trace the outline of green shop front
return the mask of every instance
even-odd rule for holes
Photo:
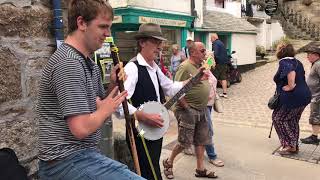
[[[115,43],[119,49],[120,58],[124,61],[130,60],[136,53],[136,42],[134,38],[139,28],[140,24],[147,23],[155,23],[160,25],[164,36],[168,41],[164,42],[163,53],[166,62],[168,62],[171,55],[171,44],[178,44],[182,47],[185,46],[185,39],[186,39],[188,30],[192,30],[191,28],[191,24],[194,18],[193,16],[176,13],[161,11],[150,10],[141,8],[128,7],[124,8],[115,8],[115,16],[112,27],[112,35],[114,39]]]

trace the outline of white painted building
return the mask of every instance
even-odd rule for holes
[[[257,28],[245,20],[241,18],[241,3],[239,2],[227,0],[228,1],[206,0],[205,8],[204,16],[203,14],[204,20],[202,26],[202,31],[208,31],[207,38],[207,48],[212,50],[212,46],[210,41],[210,37],[212,33],[216,33],[219,35],[219,39],[224,43],[229,52],[236,51],[233,55],[237,60],[237,64],[245,68],[244,69],[253,69],[256,62],[256,42]]]
[[[259,11],[256,5],[252,5],[253,15],[253,17],[247,17],[247,20],[257,27],[257,44],[258,46],[262,46],[267,50],[273,49],[272,48],[273,43],[285,36],[284,32],[280,23],[276,20],[272,20],[271,21],[270,16],[266,15],[264,11]],[[244,7],[247,1],[243,1]]]
[[[229,50],[229,52],[236,51],[235,57],[237,57],[239,65],[255,65],[256,28],[245,20],[241,19],[241,4],[230,0],[226,1],[221,5],[222,1],[212,0],[160,0],[109,0],[115,11],[115,20],[112,28],[114,37],[121,48],[125,57],[132,57],[134,46],[133,36],[138,29],[139,25],[144,22],[155,22],[160,24],[165,36],[170,41],[166,42],[167,47],[170,47],[170,44],[177,43],[182,47],[185,45],[185,39],[190,36],[196,41],[201,41],[206,45],[207,49],[211,49],[210,35],[214,32],[218,34]],[[243,47],[243,42],[246,42],[246,48]],[[218,27],[216,22],[220,22]],[[127,45],[132,43],[132,47]]]

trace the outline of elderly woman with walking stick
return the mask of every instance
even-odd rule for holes
[[[298,152],[299,126],[299,122],[302,113],[305,108],[310,102],[311,98],[311,94],[309,89],[306,83],[305,76],[305,72],[302,64],[299,60],[295,58],[295,51],[292,44],[284,43],[280,43],[277,48],[276,55],[279,60],[279,67],[274,77],[274,81],[276,84],[276,91],[280,94],[279,98],[279,102],[277,106],[272,113],[272,117],[273,123],[281,144],[281,148],[277,151],[281,155],[286,155]]]

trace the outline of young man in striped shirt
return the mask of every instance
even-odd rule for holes
[[[99,153],[97,147],[100,137],[100,129],[104,122],[117,108],[127,95],[127,91],[117,94],[118,89],[115,85],[115,68],[112,73],[111,84],[109,87],[110,93],[106,98],[101,80],[100,71],[97,65],[90,59],[90,55],[96,50],[101,47],[106,37],[110,36],[110,30],[113,18],[113,8],[104,0],[71,0],[69,5],[68,14],[68,35],[65,41],[50,58],[43,71],[40,84],[37,108],[37,116],[39,120],[39,175],[41,179],[143,179],[129,170],[125,165],[108,158]]]

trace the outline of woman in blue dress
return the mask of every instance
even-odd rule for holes
[[[302,64],[299,60],[295,58],[295,51],[292,44],[284,43],[280,43],[277,48],[276,55],[279,60],[279,67],[277,72],[274,77],[274,81],[276,84],[276,89],[277,93],[280,93],[280,100],[277,108],[273,111],[272,115],[272,119],[282,147],[279,149],[278,153],[282,155],[290,154],[298,152],[299,126],[299,122],[302,113],[305,108],[310,102],[311,98],[311,94],[305,80],[305,72]]]

